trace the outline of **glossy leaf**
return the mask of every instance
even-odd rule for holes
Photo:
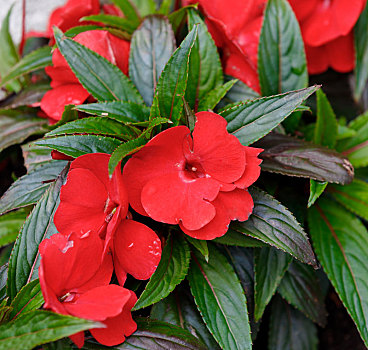
[[[368,232],[360,220],[333,201],[324,198],[319,200],[317,204],[310,209],[308,222],[313,243],[317,256],[323,268],[338,294],[348,312],[354,321],[363,340],[367,347],[368,343],[368,286],[366,278],[368,271],[368,266],[365,259],[368,255]]]
[[[192,30],[197,23],[198,25],[198,34],[195,42],[190,54],[187,88],[185,94],[185,98],[192,109],[196,112],[198,111],[199,102],[209,93],[211,92],[219,86],[223,84],[223,76],[221,62],[217,48],[203,21],[196,10],[192,9],[188,9],[188,28]]]
[[[255,292],[255,320],[260,320],[266,307],[269,303],[290,264],[292,259],[290,255],[283,253],[283,252],[272,247],[266,247],[254,250]]]
[[[219,237],[213,240],[214,242],[222,244],[231,246],[248,247],[261,247],[266,246],[266,244],[257,239],[255,239],[235,229],[237,228],[232,226],[227,232],[224,236]]]
[[[286,272],[282,280],[278,289],[281,296],[315,322],[322,326],[324,326],[326,322],[326,312],[324,304],[324,297],[315,271],[311,267],[296,261],[293,261]]]
[[[24,225],[15,243],[9,263],[7,291],[8,295],[11,301],[21,289],[28,283],[38,277],[38,269],[40,262],[40,257],[38,247],[42,240],[49,237],[57,231],[53,223],[53,217],[58,205],[60,189],[66,177],[66,171],[65,170],[44,194],[31,213]]]
[[[162,72],[157,84],[156,90],[157,100],[161,116],[170,119],[174,124],[174,126],[178,125],[182,115],[183,105],[182,97],[184,96],[187,85],[189,65],[189,57],[197,36],[197,26],[195,26],[189,33],[171,57]]]
[[[51,138],[47,138],[39,140],[34,143],[36,145],[44,146],[58,151],[67,155],[75,158],[81,155],[89,153],[107,153],[111,154],[121,143],[121,141],[117,139],[111,137],[107,137],[94,135],[68,135],[66,136],[62,136]]]
[[[170,23],[165,17],[159,16],[148,16],[143,22],[137,30],[133,34],[130,48],[129,71],[129,76],[142,96],[147,105],[151,106],[156,86],[162,71],[170,58],[175,48],[175,38]]]
[[[101,14],[97,14],[99,15],[92,15],[84,17],[81,18],[82,21],[88,21],[93,22],[102,23],[107,26],[115,27],[130,34],[132,34],[137,27],[138,23],[139,22],[134,22],[124,18],[113,15]]]
[[[310,182],[310,195],[308,201],[308,208],[312,206],[315,202],[321,195],[324,191],[328,184],[328,182],[324,182],[316,181],[311,179]]]
[[[143,101],[141,97],[129,78],[125,76],[119,68],[111,63],[103,57],[93,51],[69,38],[63,36],[61,30],[55,29],[55,37],[58,47],[68,63],[70,67],[82,85],[99,101],[112,101],[117,100],[128,101],[136,103],[142,103]],[[98,70],[91,70],[91,67],[99,67]]]
[[[0,326],[0,349],[15,349],[30,350],[39,345],[46,343],[92,328],[98,328],[103,325],[100,323],[63,315],[47,311],[39,310],[33,311],[23,315],[12,322]]]
[[[354,213],[360,216],[366,220],[368,220],[368,183],[358,179],[354,179],[352,183],[346,186],[334,185],[331,188],[331,193],[334,198],[341,204],[348,209]]]
[[[117,101],[113,101],[111,102],[92,103],[73,107],[76,109],[76,110],[90,114],[111,118],[124,123],[129,123],[140,122],[145,121],[149,119],[149,108],[143,105],[129,102]]]
[[[44,127],[47,123],[46,119],[39,118],[34,116],[34,115],[22,113],[14,111],[0,111],[0,151],[14,144],[18,144],[22,142],[30,136],[34,134],[39,133],[45,130]]]
[[[151,277],[144,290],[134,307],[135,310],[149,306],[159,301],[169,295],[174,289],[185,277],[188,271],[190,260],[190,250],[188,245],[184,238],[178,234],[172,234],[168,240],[163,250],[161,259],[156,271]]]
[[[317,334],[317,329],[313,322],[305,316],[299,311],[290,306],[283,300],[279,297],[276,297],[272,304],[272,310],[270,323],[269,340],[269,350],[317,350],[318,341]]]
[[[222,111],[220,113],[228,122],[227,128],[229,132],[233,133],[240,141],[245,146],[249,145],[266,135],[275,128],[286,118],[303,102],[314,92],[320,87],[313,86],[308,88],[270,97],[265,97],[250,101],[246,101],[237,105],[233,106]]]
[[[354,170],[350,162],[341,154],[333,150],[285,135],[277,134],[270,134],[257,143],[257,146],[266,150],[259,155],[263,160],[261,166],[263,170],[293,176],[310,178],[314,180],[345,184],[352,182],[354,174]]]
[[[254,202],[254,208],[250,217],[247,221],[234,224],[236,229],[254,238],[256,238],[268,244],[286,252],[303,262],[311,265],[317,267],[317,262],[307,236],[303,229],[296,220],[291,212],[289,211],[280,203],[276,199],[262,191],[254,187],[249,189]]]
[[[2,216],[0,216],[0,248],[15,241],[22,226],[27,216],[28,212],[24,210],[20,210],[18,211],[12,212]]]
[[[45,46],[33,51],[27,55],[22,58],[18,63],[14,65],[2,79],[0,83],[0,87],[6,84],[12,80],[20,77],[26,74],[45,67],[52,65],[51,47]]]
[[[234,270],[225,257],[211,244],[209,247],[209,262],[207,263],[202,255],[194,251],[188,278],[190,285],[191,291],[195,299],[196,304],[208,328],[221,347],[227,349],[251,349],[252,344],[251,339],[246,300],[241,284]]]

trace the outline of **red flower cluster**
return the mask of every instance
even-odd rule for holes
[[[53,66],[46,67],[45,71],[52,78],[51,85],[52,89],[46,93],[41,101],[41,108],[47,115],[51,124],[56,122],[61,119],[62,114],[66,105],[71,104],[78,105],[83,103],[90,95],[88,91],[81,85],[64,58],[57,48],[52,55]],[[85,46],[104,57],[112,63],[118,66],[124,74],[128,74],[128,66],[130,43],[126,41],[116,37],[108,32],[103,30],[93,30],[80,33],[73,39],[77,42]]]
[[[300,24],[307,56],[308,70],[310,74],[317,74],[325,71],[330,67],[339,72],[348,72],[352,70],[355,65],[353,35],[353,28],[365,6],[367,0],[311,0],[307,1],[301,0],[289,0]]]
[[[96,153],[82,156],[72,162],[66,184],[61,188],[60,203],[54,217],[54,223],[60,233],[53,236],[40,246],[41,259],[40,279],[46,307],[54,311],[103,322],[107,328],[91,330],[96,339],[104,345],[115,345],[124,341],[124,336],[132,333],[136,327],[130,316],[130,311],[136,300],[134,293],[115,285],[109,285],[112,273],[113,265],[120,285],[123,286],[128,273],[139,279],[147,279],[153,274],[161,258],[161,243],[155,232],[143,224],[127,219],[128,211],[128,200],[127,193],[119,166],[110,179],[108,173],[109,155]],[[79,347],[83,343],[83,334],[71,337]]]
[[[237,138],[226,131],[227,122],[219,115],[209,112],[200,112],[195,115],[197,119],[192,137],[188,128],[184,126],[173,127],[159,134],[148,142],[146,146],[134,155],[127,163],[124,168],[123,174],[127,187],[130,204],[138,213],[149,216],[154,220],[170,224],[179,224],[182,230],[190,236],[199,239],[213,239],[226,233],[231,220],[246,221],[253,209],[253,201],[247,189],[259,177],[261,160],[257,157],[261,149],[242,146]]]

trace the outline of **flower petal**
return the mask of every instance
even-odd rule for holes
[[[85,335],[84,337],[84,331],[81,332],[79,332],[68,337],[74,342],[74,343],[78,348],[82,348],[82,347],[84,344]]]
[[[348,35],[339,37],[326,45],[326,49],[330,64],[333,69],[341,73],[345,73],[349,72],[353,70],[355,65],[354,45],[353,30]]]
[[[249,147],[244,146],[246,157],[246,165],[245,170],[241,178],[234,183],[237,187],[243,189],[248,187],[251,185],[259,178],[261,169],[260,166],[262,160],[258,158],[258,155],[264,150],[259,148]]]
[[[329,59],[328,55],[326,51],[326,45],[318,46],[320,47],[314,47],[307,45],[305,45],[306,54],[308,69],[309,74],[318,74],[322,73],[328,69],[329,65]]]

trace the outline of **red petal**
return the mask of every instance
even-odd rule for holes
[[[52,159],[57,160],[66,160],[70,161],[74,160],[74,158],[66,155],[58,151],[54,150],[53,151],[52,149],[51,154]]]
[[[114,265],[121,271],[131,274],[134,278],[143,280],[150,278],[156,269],[161,257],[161,241],[153,230],[141,223],[131,220],[122,220],[118,226],[114,235],[113,244],[113,253]],[[119,275],[117,275],[120,284]],[[125,276],[122,276],[123,281]]]
[[[146,184],[142,191],[141,197],[143,206],[149,216],[155,220],[170,224],[177,224],[180,222],[188,229],[196,230],[202,227],[212,220],[215,215],[215,209],[210,202],[217,196],[220,186],[218,182],[210,178],[202,178],[192,179],[188,178],[185,171],[177,172],[157,177]]]
[[[354,45],[353,30],[348,35],[339,37],[325,45],[330,65],[333,69],[337,71],[342,73],[346,73],[352,71],[355,65]]]
[[[326,45],[315,47],[305,45],[306,54],[308,69],[309,74],[318,74],[322,73],[328,69],[329,65],[329,58],[326,49]]]
[[[222,236],[227,232],[231,220],[236,220],[243,221],[247,220],[253,209],[253,201],[248,191],[237,189],[231,192],[220,192],[217,198],[212,203],[216,209],[216,215],[210,223],[198,230],[187,230],[182,224],[180,226],[184,233],[196,239],[209,240]]]
[[[68,337],[75,343],[75,344],[78,348],[82,348],[83,344],[84,346],[84,341],[85,337],[84,336],[84,332],[82,331]]]
[[[89,94],[81,85],[77,84],[66,84],[68,85],[63,85],[46,92],[41,101],[41,109],[50,117],[56,120],[60,120],[64,111],[65,106],[70,104],[79,105],[81,104],[88,98]]]
[[[303,21],[303,20],[311,15],[313,15],[313,11],[318,5],[318,1],[320,0],[310,0],[306,1],[294,0],[288,0],[299,22]]]
[[[68,66],[64,67],[59,67],[49,66],[45,68],[45,72],[49,75],[52,80],[50,84],[51,88],[56,88],[59,86],[67,84],[76,84],[80,85],[79,81],[78,80],[74,74]]]
[[[225,119],[217,114],[210,112],[200,112],[196,114],[197,121],[193,133],[193,155],[199,158],[200,163],[206,172],[218,181],[229,183],[236,181],[242,176],[245,168],[244,148],[236,137],[228,133],[226,129],[227,123]]]
[[[147,215],[145,210],[142,205],[141,200],[141,193],[143,188],[147,182],[154,178],[177,170],[184,167],[185,159],[183,152],[183,143],[185,138],[189,137],[190,133],[189,129],[183,125],[165,130],[150,140],[144,148],[135,154],[128,161],[124,167],[123,173],[124,181],[126,185],[128,193],[129,201],[134,210],[143,215]]]
[[[103,323],[108,327],[106,328],[90,329],[91,333],[98,342],[104,345],[109,346],[113,346],[122,343],[125,339],[125,337],[129,336],[137,330],[137,325],[134,321],[131,314],[131,310],[137,300],[136,295],[131,291],[124,289],[126,291],[130,293],[130,297],[128,301],[124,304],[123,310],[118,316],[111,318],[106,319]]]
[[[246,163],[245,170],[241,178],[234,183],[239,188],[246,188],[253,184],[257,180],[260,175],[261,169],[259,165],[261,164],[262,160],[258,158],[258,155],[264,150],[259,148],[247,147],[244,146],[246,158]]]

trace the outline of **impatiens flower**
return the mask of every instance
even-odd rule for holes
[[[66,184],[61,188],[60,197],[60,203],[54,217],[54,223],[60,233],[68,235],[72,232],[77,232],[82,235],[92,231],[104,241],[106,254],[111,250],[116,274],[121,285],[125,282],[127,273],[138,279],[148,279],[154,272],[161,258],[161,243],[155,232],[146,226],[135,221],[126,219],[128,212],[128,198],[127,193],[120,169],[118,166],[110,179],[108,173],[108,163],[110,158],[109,154],[95,153],[81,156],[72,162],[69,171]]]
[[[120,344],[138,328],[132,318],[131,310],[137,299],[136,295],[131,291],[117,285],[111,285],[110,282],[113,270],[111,255],[105,255],[103,259],[103,242],[91,232],[83,235],[72,234],[68,237],[61,234],[55,234],[41,243],[39,247],[41,258],[39,273],[40,284],[45,301],[44,307],[61,314],[74,316],[100,322],[105,325],[105,328],[91,329],[92,334],[101,344],[109,346]],[[84,331],[70,337],[78,347],[82,347],[84,342]]]
[[[52,89],[45,94],[41,101],[41,109],[49,116],[50,123],[54,123],[61,119],[62,114],[66,105],[71,104],[78,105],[83,103],[90,95],[88,91],[81,85],[64,58],[57,48],[53,53],[52,60],[53,66],[46,67],[45,71],[52,78],[51,85]],[[103,30],[94,30],[81,33],[75,36],[74,40],[101,55],[112,63],[120,68],[124,74],[128,74],[128,65],[130,44],[126,41],[116,37],[108,32]]]
[[[289,0],[292,7],[300,24],[306,51],[308,67],[309,73],[314,74],[322,73],[330,67],[339,72],[348,72],[353,69],[355,63],[354,59],[353,28],[365,6],[367,0],[312,0],[308,1],[300,0]]]
[[[257,69],[257,54],[259,38],[263,19],[263,13],[267,0],[230,0],[226,1],[220,0],[185,0],[182,5],[198,3],[201,10],[205,16],[208,29],[214,39],[217,46],[222,49],[222,56],[225,73],[233,76],[241,80],[250,87],[258,92],[260,91]]]
[[[134,210],[143,215],[149,216],[154,220],[170,224],[179,224],[182,230],[190,236],[200,239],[213,239],[226,233],[231,220],[246,221],[253,209],[253,201],[247,189],[259,177],[261,160],[256,157],[263,150],[243,146],[235,136],[228,133],[226,129],[227,122],[219,115],[209,112],[200,112],[195,115],[197,119],[192,136],[189,129],[185,126],[179,126],[171,128],[157,135],[129,160],[125,166],[123,173],[128,192],[130,203]]]

